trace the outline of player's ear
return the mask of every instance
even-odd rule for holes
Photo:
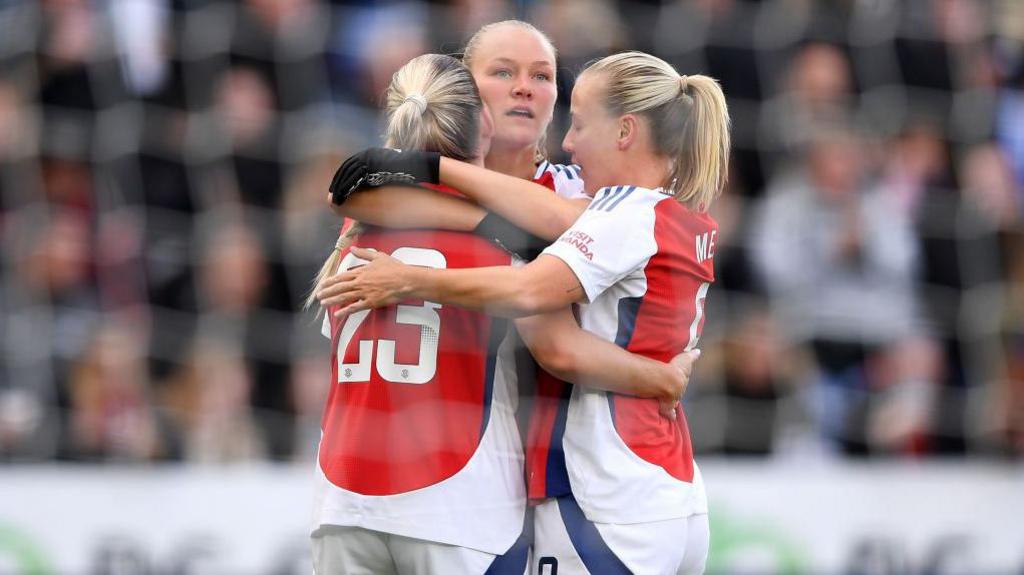
[[[625,114],[619,118],[618,122],[619,126],[618,136],[616,141],[617,147],[620,151],[628,149],[635,142],[638,135],[639,122],[637,116],[633,114]]]
[[[479,136],[481,143],[485,142],[489,143],[493,136],[495,131],[493,117],[486,103],[483,103],[481,107],[479,130]]]
[[[490,108],[484,103],[480,108],[480,127],[476,153],[479,158],[485,157],[490,148],[490,142],[495,136],[495,120],[494,116],[490,115]]]

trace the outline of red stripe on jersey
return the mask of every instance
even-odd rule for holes
[[[540,177],[533,180],[533,182],[539,184],[552,190],[553,191],[555,190],[555,186],[554,175],[551,171],[544,171]]]
[[[465,466],[478,447],[489,413],[494,354],[505,333],[506,321],[493,319],[482,313],[446,305],[434,309],[439,317],[434,377],[423,383],[389,382],[376,367],[383,341],[394,341],[394,360],[388,365],[400,365],[389,377],[400,380],[406,374],[401,365],[415,365],[433,358],[420,358],[421,346],[422,339],[436,334],[417,323],[397,323],[398,307],[392,306],[370,312],[355,331],[345,350],[337,350],[344,323],[332,319],[332,345],[344,364],[368,363],[369,374],[366,380],[339,382],[339,361],[335,354],[332,370],[333,377],[323,419],[319,462],[327,478],[338,487],[366,495],[391,495],[426,487],[452,476]],[[370,228],[357,239],[356,244],[390,253],[401,247],[437,250],[444,255],[448,269],[510,264],[510,256],[483,240],[469,234],[435,231],[388,231]],[[425,309],[422,301],[402,301],[407,310]]]
[[[526,447],[526,471],[528,496],[533,503],[542,499],[568,494],[570,490],[561,442],[563,436],[571,385],[536,366],[536,390],[529,419]],[[550,167],[532,181],[555,191],[554,171]]]
[[[526,465],[528,498],[535,503],[545,498],[565,495],[571,492],[562,445],[571,391],[571,385],[538,368],[537,375],[537,384],[532,413],[530,418],[526,452],[527,456]]]
[[[712,238],[718,226],[708,215],[691,211],[672,199],[665,199],[656,204],[654,234],[657,250],[644,269],[648,287],[637,309],[632,332],[623,343],[630,352],[666,362],[685,349],[689,342],[690,330],[703,299],[699,292],[701,285],[714,281],[713,260],[705,242],[703,252],[698,253],[698,238]],[[693,480],[693,458],[691,441],[685,416],[680,409],[674,422],[659,415],[657,401],[610,394],[610,406],[617,432],[627,446],[642,459],[662,467],[675,478],[689,482]],[[695,332],[700,334],[703,324],[703,312]],[[620,322],[629,319],[620,316]]]

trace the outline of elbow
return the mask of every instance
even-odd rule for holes
[[[576,361],[575,354],[568,347],[555,341],[545,341],[535,349],[531,347],[530,352],[541,368],[557,378],[571,382],[576,369]]]
[[[562,302],[554,302],[549,289],[545,289],[538,281],[528,281],[521,285],[514,287],[515,293],[513,294],[512,311],[515,316],[519,317],[539,314],[556,310],[563,306]]]

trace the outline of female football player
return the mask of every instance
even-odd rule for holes
[[[695,346],[703,325],[703,302],[712,281],[716,225],[706,212],[725,184],[729,149],[729,118],[724,96],[715,80],[704,76],[680,76],[668,63],[644,53],[629,52],[604,58],[587,67],[572,93],[572,124],[562,144],[585,177],[585,189],[594,199],[576,222],[536,260],[522,267],[446,270],[404,265],[385,254],[356,250],[369,263],[326,280],[319,289],[320,302],[341,307],[340,316],[392,304],[404,298],[422,298],[513,317],[541,313],[582,302],[582,327],[635,353],[662,360]],[[700,473],[694,461],[685,418],[680,411],[672,422],[658,416],[658,403],[576,385],[573,389],[564,430],[551,438],[561,443],[571,493],[546,500],[537,508],[535,551],[537,566],[556,563],[561,573],[617,572],[702,573],[708,546],[707,502]],[[376,149],[351,157],[340,181],[335,181],[335,200],[382,174],[400,173],[417,182],[443,181],[527,228],[534,216],[579,210],[534,184],[428,153],[406,153]]]

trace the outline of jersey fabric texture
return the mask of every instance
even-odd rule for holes
[[[552,438],[560,438],[563,431],[572,386],[537,367],[533,403],[528,425],[526,451],[527,455],[526,468],[529,500],[537,502],[547,497],[555,497],[568,494],[570,489],[566,472],[561,442]],[[540,164],[534,177],[535,182],[550,188],[558,195],[567,199],[589,199],[583,190],[584,183],[579,174],[579,166],[555,164],[545,161]]]
[[[517,395],[510,322],[478,312],[431,302],[409,300],[378,310],[359,312],[339,321],[328,315],[333,354],[331,387],[322,421],[322,436],[318,453],[314,529],[323,525],[351,526],[473,549],[496,555],[505,554],[522,532],[525,504],[521,439],[515,421]],[[511,264],[511,255],[470,234],[439,231],[393,231],[370,227],[356,239],[356,245],[387,253],[409,264],[445,268],[465,268]],[[340,269],[348,269],[363,262],[348,252]]]
[[[555,191],[556,195],[571,200],[588,198],[584,191],[584,182],[580,175],[580,168],[575,165],[554,164],[543,160],[537,167],[533,181]]]
[[[666,362],[679,353],[696,346],[703,324],[703,303],[710,283],[714,281],[713,258],[717,224],[706,214],[692,211],[661,191],[632,186],[617,186],[599,190],[587,210],[544,254],[560,258],[572,269],[584,289],[588,303],[580,307],[581,327],[636,354]],[[565,480],[588,521],[623,524],[659,521],[708,512],[702,478],[695,463],[685,415],[679,409],[675,421],[660,416],[657,402],[573,385],[564,414],[556,414],[549,450],[561,443],[564,461],[563,479],[549,466],[546,480]],[[531,484],[530,495],[535,495],[535,486]]]

